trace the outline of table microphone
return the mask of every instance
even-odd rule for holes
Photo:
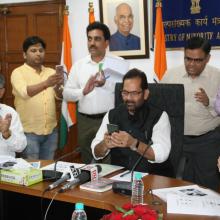
[[[71,178],[71,175],[68,173],[66,174],[62,177],[53,183],[49,185],[47,189],[45,190],[51,190],[57,187],[62,183],[66,181]]]
[[[42,170],[43,174],[43,179],[46,180],[56,180],[61,178],[63,174],[63,172],[57,171],[57,163],[63,159],[70,156],[75,153],[80,152],[80,151],[79,147],[77,147],[72,151],[63,155],[54,161],[54,169],[52,170]]]
[[[135,169],[140,162],[141,160],[144,156],[146,152],[152,144],[152,140],[150,140],[147,145],[146,149],[144,150],[143,154],[140,155],[136,162],[133,166],[131,170],[131,182],[121,181],[119,181],[113,182],[112,188],[113,192],[127,195],[132,195],[132,190],[133,174]]]
[[[73,180],[67,183],[63,186],[62,186],[58,192],[60,193],[64,192],[69,189],[70,189],[74,186],[79,185],[77,184],[82,184],[91,180],[91,176],[92,176],[89,170],[81,170],[81,173]],[[101,172],[102,168],[100,165],[95,165],[95,166],[97,169],[98,173]]]

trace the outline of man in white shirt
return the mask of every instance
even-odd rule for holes
[[[109,29],[106,25],[99,22],[94,22],[87,27],[88,50],[91,54],[80,60],[74,64],[69,77],[63,91],[63,96],[66,101],[73,101],[78,103],[78,113],[77,117],[78,135],[78,143],[81,151],[82,161],[84,163],[90,163],[93,157],[90,148],[91,142],[95,135],[101,123],[103,117],[105,113],[109,110],[114,107],[114,88],[109,89],[108,81],[103,74],[100,74],[103,65],[105,65],[111,59],[123,60],[121,58],[106,54],[106,49],[109,45],[110,33]]]
[[[4,104],[0,104],[0,155],[9,156],[15,157],[15,153],[23,151],[27,144],[26,140],[20,120],[20,119],[16,111],[12,108]],[[4,84],[5,86],[5,81],[4,77],[1,73],[0,76],[0,100],[3,96],[5,91]]]
[[[144,73],[137,69],[130,69],[123,78],[123,88],[121,92],[124,103],[111,110],[106,114],[94,140],[92,142],[91,149],[96,160],[106,157],[110,152],[111,158],[111,163],[114,165],[119,165],[131,170],[142,154],[143,158],[136,166],[135,170],[143,172],[148,172],[154,174],[169,176],[173,176],[173,171],[171,165],[168,160],[167,161],[171,148],[171,129],[169,119],[167,113],[153,106],[147,102],[147,100],[150,94],[148,87],[147,79],[145,73]],[[111,134],[107,130],[107,123],[118,125],[118,131]]]

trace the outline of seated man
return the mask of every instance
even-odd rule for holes
[[[171,127],[167,113],[149,104],[147,100],[149,96],[148,84],[146,74],[137,69],[132,69],[127,72],[123,79],[123,89],[121,93],[124,103],[109,111],[105,116],[95,138],[92,142],[91,146],[94,158],[98,160],[103,158],[110,153],[111,157],[111,163],[115,165],[119,165],[131,170],[140,156],[143,155],[143,158],[134,170],[169,176],[171,175],[172,170],[168,161],[167,162],[171,147]],[[119,132],[115,132],[110,135],[107,131],[107,123],[117,124],[119,128]]]
[[[0,103],[0,155],[9,156],[15,157],[15,152],[21,152],[25,148],[27,143],[19,117],[16,111],[12,108],[6,105]],[[5,81],[4,77],[1,73],[0,76],[0,100],[3,96],[5,91],[4,84],[5,86]]]

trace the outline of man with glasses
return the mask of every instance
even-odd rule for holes
[[[91,146],[93,155],[97,160],[106,157],[110,152],[111,158],[111,164],[123,166],[127,169],[131,170],[140,156],[141,154],[144,158],[138,163],[135,170],[163,175],[171,175],[171,169],[167,160],[171,147],[171,141],[170,137],[171,133],[171,129],[169,119],[167,113],[150,105],[147,101],[150,94],[148,87],[147,79],[145,73],[144,73],[137,69],[130,69],[123,78],[123,88],[121,92],[124,103],[109,111],[105,116],[95,138],[92,142]],[[108,123],[118,125],[118,132],[108,133],[107,126]]]
[[[184,65],[181,66],[167,72],[161,82],[164,83],[179,83],[184,85],[185,93],[185,108],[184,141],[184,145],[183,149],[185,162],[183,177],[184,179],[216,190],[220,184],[220,176],[216,166],[216,162],[219,154],[220,154],[220,133],[216,129],[220,124],[220,117],[218,117],[214,109],[214,102],[220,82],[220,71],[208,64],[210,57],[211,44],[206,40],[199,37],[193,37],[187,41],[184,52]]]
[[[19,117],[17,113],[14,109],[9,106],[0,103],[0,156],[8,156],[15,157],[15,153],[23,151],[27,144],[26,138],[24,134],[21,122]],[[5,90],[5,80],[4,76],[0,73],[0,99],[4,96]]]
[[[126,3],[120,3],[116,8],[116,14],[114,18],[115,23],[117,26],[117,31],[112,35],[111,35],[109,47],[110,51],[129,50],[139,50],[140,48],[140,37],[137,36],[131,33],[132,27],[133,29],[134,20],[134,16],[132,10],[132,8]]]

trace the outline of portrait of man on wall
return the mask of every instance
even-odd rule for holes
[[[116,55],[121,56],[128,59],[140,58],[144,58],[149,57],[148,33],[148,29],[147,24],[148,24],[147,9],[147,0],[99,0],[100,4],[100,15],[101,21],[109,27],[111,34],[109,45],[109,50]]]
[[[127,3],[120,3],[116,8],[115,13],[114,20],[117,27],[117,31],[113,34],[111,35],[109,47],[110,51],[127,50],[139,50],[140,48],[140,37],[136,35],[131,32],[133,27],[134,21],[134,14],[133,14],[131,6]]]

